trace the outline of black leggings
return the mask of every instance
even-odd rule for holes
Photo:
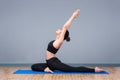
[[[95,70],[91,68],[84,67],[80,66],[82,67],[73,67],[63,63],[56,57],[54,57],[48,60],[45,61],[48,63],[42,63],[34,64],[31,66],[32,70],[37,71],[44,71],[44,69],[48,66],[51,70],[55,71],[53,70],[58,70],[66,72],[95,72]]]
[[[35,71],[44,71],[44,70],[47,66],[47,64],[45,63],[35,63],[37,64],[33,64],[31,67],[32,70]]]
[[[58,70],[68,72],[95,72],[95,70],[91,68],[84,67],[80,66],[82,67],[73,67],[63,63],[56,57],[54,57],[48,60],[46,60],[48,67],[52,70]]]

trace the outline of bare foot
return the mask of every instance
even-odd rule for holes
[[[103,72],[104,70],[98,67],[95,67],[95,72]]]
[[[44,70],[44,72],[48,72],[55,73],[53,71],[48,68],[50,67],[46,67]]]

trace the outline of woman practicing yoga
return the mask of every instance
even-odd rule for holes
[[[68,29],[75,18],[77,18],[80,12],[80,11],[78,8],[72,15],[67,22],[63,25],[62,29],[58,29],[56,32],[56,39],[52,41],[48,44],[48,47],[46,53],[46,63],[42,63],[34,64],[31,66],[32,70],[37,71],[42,71],[49,72],[53,73],[54,70],[58,70],[66,72],[100,72],[104,70],[98,67],[92,68],[91,68],[80,66],[81,67],[76,67],[70,66],[61,62],[55,55],[63,43],[65,39],[68,43],[70,40],[69,33]]]

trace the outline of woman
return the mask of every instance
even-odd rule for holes
[[[58,59],[55,55],[63,43],[65,39],[68,43],[70,40],[69,33],[68,29],[75,18],[77,18],[80,12],[80,11],[78,8],[69,19],[63,26],[62,29],[58,29],[56,32],[56,39],[52,41],[48,44],[48,47],[46,53],[46,62],[48,63],[40,63],[32,65],[32,70],[37,71],[53,72],[54,70],[58,70],[68,72],[100,72],[104,70],[102,69],[101,69],[98,67],[93,68],[81,67],[83,66],[79,67],[73,67],[63,63]]]

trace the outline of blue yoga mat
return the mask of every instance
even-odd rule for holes
[[[13,73],[14,74],[109,74],[109,73],[105,71],[103,72],[64,72],[56,70],[55,69],[54,73],[46,72],[40,72],[29,70],[18,70]]]

